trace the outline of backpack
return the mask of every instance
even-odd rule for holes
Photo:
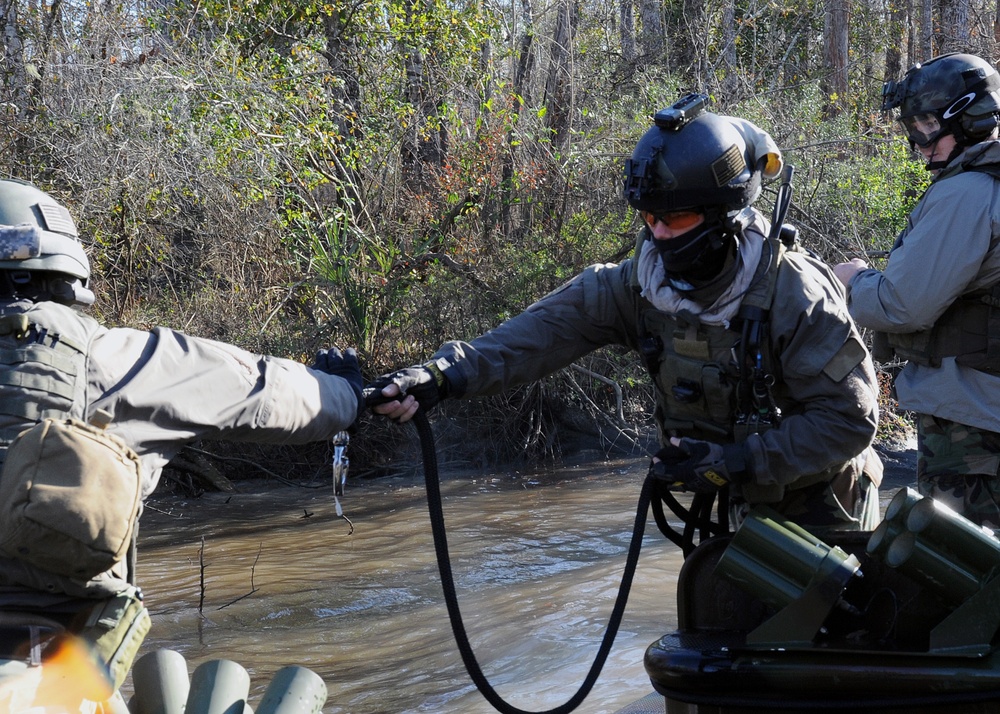
[[[20,433],[10,445],[0,475],[0,554],[26,562],[45,571],[81,580],[87,580],[107,571],[124,559],[131,545],[141,503],[141,469],[138,456],[126,443],[103,428],[110,422],[110,415],[100,411],[94,420],[101,425],[90,424],[74,419],[46,419]]]

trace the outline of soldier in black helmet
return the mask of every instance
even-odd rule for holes
[[[595,265],[489,333],[468,342],[446,342],[428,362],[385,375],[373,383],[385,397],[405,396],[373,409],[399,422],[411,418],[419,404],[428,409],[443,399],[487,395],[544,377],[603,345],[626,345],[641,355],[655,383],[661,448],[653,458],[652,472],[675,488],[710,494],[728,486],[735,518],[762,502],[814,531],[871,529],[878,521],[877,487],[882,465],[871,448],[877,425],[877,385],[871,360],[847,312],[841,285],[824,265],[805,254],[788,249],[752,204],[760,195],[762,179],[776,177],[781,167],[781,154],[770,136],[749,122],[704,111],[705,96],[691,94],[657,115],[625,164],[624,193],[644,221],[633,257],[617,265]]]
[[[917,413],[918,452],[917,483],[921,494],[939,499],[978,524],[1000,528],[1000,329],[1000,143],[997,139],[1000,110],[1000,75],[988,61],[970,54],[951,53],[911,67],[900,81],[885,84],[882,110],[896,112],[912,148],[919,151],[933,175],[932,182],[911,213],[905,229],[898,235],[883,271],[874,270],[858,258],[833,268],[848,289],[850,311],[858,323],[877,332],[876,344],[884,346],[879,359],[899,358],[907,362],[893,384],[901,408]]]
[[[82,639],[106,665],[115,689],[121,682],[150,624],[136,579],[135,532],[143,501],[154,489],[164,466],[186,444],[200,439],[274,443],[303,443],[328,440],[355,422],[362,407],[362,377],[354,350],[322,350],[312,368],[291,360],[249,353],[239,348],[158,327],[148,331],[104,327],[80,309],[95,302],[89,284],[90,266],[70,212],[48,194],[22,181],[0,180],[0,465],[0,658],[5,676],[19,677],[0,688],[0,711],[36,711],[36,689],[46,687],[44,663],[65,637]],[[51,703],[53,691],[42,693]]]

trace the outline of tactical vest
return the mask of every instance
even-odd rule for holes
[[[766,337],[768,313],[773,293],[773,283],[784,248],[776,241],[771,244],[770,259],[761,260],[731,327],[702,324],[696,316],[684,313],[672,314],[658,310],[645,300],[640,301],[637,317],[638,331],[643,358],[656,387],[657,406],[655,415],[663,443],[671,436],[680,435],[711,441],[743,441],[752,431],[765,430],[780,416],[773,409],[754,407],[747,401],[752,389],[751,364],[741,364],[745,359],[755,361],[764,379],[771,374],[773,382],[775,366]],[[749,350],[760,354],[745,354]],[[766,243],[764,257],[768,254]]]
[[[993,374],[1000,374],[1000,282],[959,296],[928,330],[905,333],[879,333],[876,340],[886,342],[897,357],[925,366],[940,367],[943,357],[955,357],[958,364]],[[950,173],[948,177],[967,171],[986,173],[996,179],[1000,179],[1000,164],[988,164],[979,166],[962,166]],[[876,353],[880,359],[892,356]]]
[[[45,418],[64,419],[70,417],[85,421],[87,380],[86,366],[90,344],[100,329],[99,323],[71,308],[54,302],[38,302],[21,311],[21,305],[0,307],[0,466],[8,447],[19,433]],[[47,593],[62,593],[81,598],[101,598],[111,596],[129,586],[129,564],[124,562],[86,582],[51,573],[14,559],[0,557],[0,584],[20,585]]]
[[[641,299],[637,317],[638,333],[645,364],[655,384],[657,404],[654,414],[663,444],[673,435],[723,443],[742,443],[753,433],[762,433],[779,424],[781,413],[772,395],[772,385],[781,383],[780,366],[770,350],[769,316],[778,269],[786,250],[802,250],[796,245],[787,248],[780,240],[765,238],[764,253],[731,327],[703,324],[693,315],[664,313]],[[798,479],[791,486],[747,484],[742,485],[742,495],[749,503],[771,503],[780,501],[787,489],[796,490],[831,478],[841,469],[832,469]],[[641,252],[642,237],[635,253]],[[638,290],[637,278],[633,278],[633,286]]]

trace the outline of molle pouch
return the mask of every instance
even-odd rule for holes
[[[141,469],[138,457],[123,441],[99,427],[73,419],[57,420],[47,419],[21,433],[10,445],[0,477],[0,553],[53,573],[86,581],[123,561],[131,543],[141,499]]]
[[[732,409],[733,387],[724,369],[718,364],[691,359],[676,354],[665,357],[661,365],[660,374],[667,405],[667,411],[670,417],[690,420],[695,422],[728,423]]]
[[[95,655],[107,665],[109,677],[115,690],[121,686],[143,641],[150,630],[151,622],[149,614],[143,603],[142,595],[138,588],[132,587],[107,600],[101,601],[91,611],[83,627],[77,634],[88,644]]]

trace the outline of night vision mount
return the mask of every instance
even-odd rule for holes
[[[678,131],[685,125],[704,113],[709,100],[707,94],[689,93],[679,99],[669,107],[658,111],[653,118],[655,125],[660,128],[672,131]]]

